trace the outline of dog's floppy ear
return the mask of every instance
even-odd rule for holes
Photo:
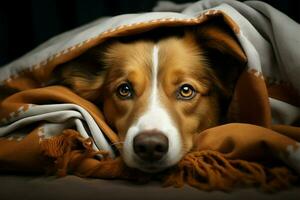
[[[214,19],[210,21],[203,24],[196,29],[197,40],[200,47],[204,50],[205,54],[209,59],[208,60],[210,65],[216,73],[217,76],[223,86],[229,90],[228,93],[231,94],[233,90],[236,81],[239,75],[243,69],[247,61],[246,56],[241,47],[234,33],[230,27],[225,23],[223,19]]]
[[[102,85],[104,81],[104,73],[105,75],[104,65],[101,60],[103,48],[95,47],[82,55],[72,60],[57,67],[54,72],[56,76],[56,84],[62,85],[66,86],[70,88],[76,93],[82,97],[88,100],[93,101],[97,99],[101,94],[100,90]]]

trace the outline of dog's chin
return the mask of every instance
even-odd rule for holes
[[[145,162],[138,162],[140,163],[136,163],[135,168],[139,169],[141,171],[148,173],[158,173],[166,169],[167,167],[168,169],[168,166],[163,164],[156,164]]]
[[[148,173],[153,173],[151,174],[155,173],[158,173],[166,169],[166,167],[154,166],[148,165],[150,166],[141,166],[137,167],[138,170]]]
[[[169,167],[171,167],[163,163],[158,163],[146,162],[138,160],[139,161],[134,161],[134,163],[131,163],[127,166],[134,168],[135,168],[141,171],[148,173],[158,173],[164,170]]]
[[[158,173],[163,171],[175,165],[179,162],[180,159],[176,160],[172,160],[174,161],[170,163],[168,159],[163,159],[159,161],[150,162],[146,161],[144,161],[134,156],[133,156],[129,159],[124,159],[125,162],[128,167],[134,168],[147,173]]]

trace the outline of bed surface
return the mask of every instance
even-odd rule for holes
[[[50,200],[58,200],[62,199],[67,200],[91,200],[96,199],[107,200],[105,199],[114,200],[128,199],[132,200],[139,199],[143,200],[164,199],[164,200],[171,199],[203,199],[207,200],[214,199],[220,199],[224,200],[231,199],[256,199],[277,200],[281,199],[288,200],[299,199],[300,195],[300,188],[298,187],[293,188],[273,194],[265,194],[256,189],[251,188],[245,189],[237,189],[229,193],[218,191],[208,192],[202,191],[186,186],[183,188],[174,188],[170,187],[164,188],[155,182],[139,185],[125,181],[113,180],[90,179],[81,178],[74,176],[67,176],[62,178],[39,176],[1,175],[0,178],[0,200],[12,200],[16,199],[29,200],[37,199]]]

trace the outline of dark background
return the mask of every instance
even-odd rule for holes
[[[0,66],[1,66],[13,60],[27,52],[46,40],[53,36],[86,23],[103,16],[110,16],[127,13],[151,11],[151,8],[156,4],[157,0],[9,0],[1,2],[0,13]],[[299,23],[300,19],[300,1],[296,0],[263,0],[285,13]],[[172,0],[175,2],[180,3],[194,1],[192,0]]]

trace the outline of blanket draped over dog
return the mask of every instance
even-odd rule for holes
[[[300,125],[300,80],[300,26],[279,11],[262,2],[250,1],[245,3],[223,0],[206,0],[191,4],[177,5],[163,1],[155,8],[155,12],[123,15],[110,18],[100,19],[51,39],[27,54],[0,69],[0,170],[10,170],[55,173],[62,175],[70,173],[86,177],[129,179],[143,181],[155,176],[162,179],[165,185],[181,186],[185,183],[200,189],[229,189],[235,185],[258,185],[268,189],[280,189],[296,182],[300,174],[300,128],[296,126]],[[174,167],[160,174],[150,175],[126,167],[119,155],[122,146],[116,135],[106,123],[100,110],[90,102],[80,97],[66,87],[51,84],[54,77],[53,71],[55,67],[76,57],[95,46],[110,38],[138,33],[165,26],[200,26],[204,21],[222,18],[233,30],[247,57],[247,66],[238,79],[227,117],[228,123],[201,132],[195,140],[195,147]]]

